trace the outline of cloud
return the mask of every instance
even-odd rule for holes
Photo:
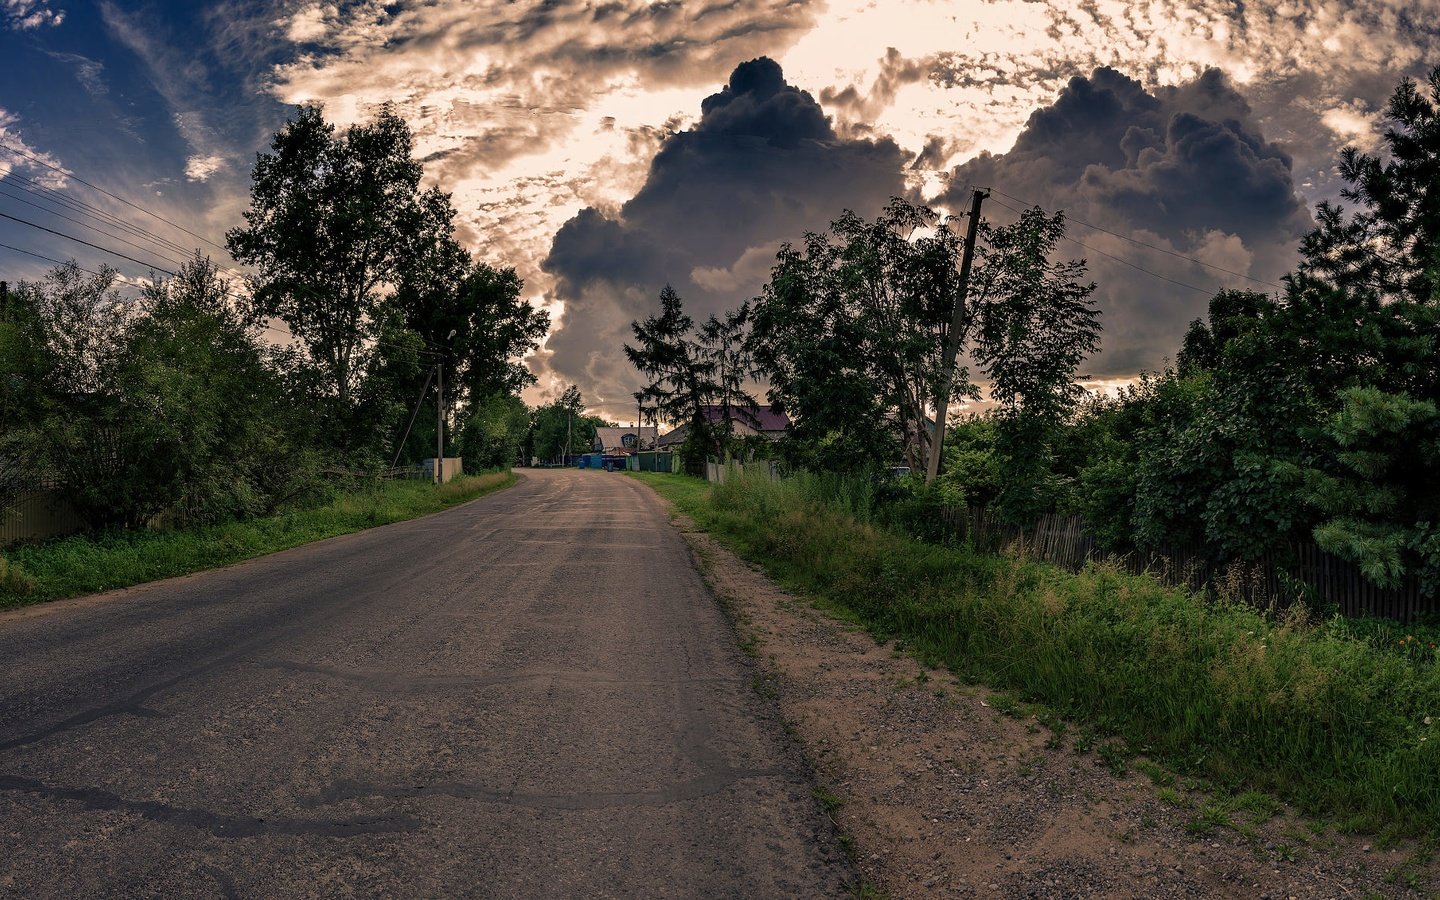
[[[195,155],[188,158],[185,170],[186,178],[191,181],[206,181],[224,166],[226,161],[224,157],[218,155],[204,156]]]
[[[952,170],[949,187],[935,201],[955,210],[967,201],[972,187],[994,187],[986,218],[1001,221],[1014,219],[1013,208],[1032,203],[1071,215],[1068,234],[1089,247],[1065,244],[1064,253],[1089,259],[1106,328],[1103,353],[1091,365],[1095,375],[1110,376],[1157,368],[1176,352],[1187,323],[1205,312],[1209,294],[1221,286],[1273,290],[1248,278],[1273,283],[1294,264],[1298,239],[1312,224],[1307,208],[1296,192],[1290,155],[1264,137],[1247,102],[1219,70],[1209,70],[1193,81],[1151,91],[1113,69],[1100,68],[1087,78],[1074,77],[1053,103],[1034,112],[1011,150],[999,155],[983,154]]]
[[[158,21],[125,10],[109,0],[102,0],[100,7],[102,18],[111,35],[133,53],[142,63],[151,83],[165,102],[174,128],[190,151],[184,172],[191,181],[204,181],[218,170],[227,150],[225,143],[209,122],[213,107],[210,95],[210,71],[199,56],[181,47]]]
[[[0,179],[13,172],[17,172],[51,190],[58,190],[66,187],[69,182],[68,178],[56,169],[63,168],[58,159],[29,145],[22,137],[17,127],[20,121],[18,116],[0,108],[0,142],[22,152],[16,153],[0,150]]]
[[[687,311],[699,321],[758,294],[768,276],[779,242],[800,239],[806,230],[822,230],[847,207],[871,217],[893,196],[905,193],[903,168],[909,156],[891,141],[839,137],[812,95],[786,82],[778,63],[763,57],[736,66],[726,86],[701,102],[702,116],[693,128],[668,136],[653,160],[642,188],[612,216],[586,208],[560,228],[544,263],[566,312],[547,343],[547,364],[559,378],[589,385],[598,404],[619,414],[628,409],[639,379],[620,351],[632,321],[654,311],[659,290],[669,282],[685,299]]]
[[[0,0],[0,21],[7,27],[15,31],[33,30],[48,26],[58,26],[65,20],[65,11],[51,9],[48,0]]]

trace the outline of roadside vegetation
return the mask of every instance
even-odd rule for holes
[[[414,518],[474,499],[513,484],[517,476],[505,471],[463,477],[437,487],[428,482],[396,481],[362,483],[337,493],[329,502],[276,515],[226,523],[169,530],[113,531],[94,536],[78,535],[43,544],[13,548],[0,561],[0,609],[120,588],[224,565],[327,538]]]
[[[1141,754],[1228,796],[1259,790],[1283,797],[1308,814],[1327,818],[1345,830],[1440,835],[1440,659],[1429,639],[1390,640],[1344,619],[1314,619],[1302,611],[1272,616],[1237,602],[1207,600],[1098,564],[1075,576],[1043,563],[915,539],[870,512],[866,482],[804,475],[780,481],[738,475],[712,488],[685,476],[639,475],[700,524],[784,586],[862,624],[880,639],[896,639],[929,664],[945,666],[964,679],[1003,689],[1049,710],[1044,721],[1077,721],[1113,767]]]
[[[72,261],[0,293],[0,520],[20,544],[0,549],[0,604],[117,586],[218,563],[422,511],[498,476],[457,488],[394,484],[356,489],[362,480],[436,456],[441,421],[445,457],[461,456],[466,473],[478,474],[589,447],[600,418],[584,415],[584,400],[573,384],[551,403],[529,408],[518,395],[536,379],[522,362],[549,328],[549,316],[526,301],[515,269],[474,258],[456,237],[451,196],[436,188],[420,189],[422,172],[406,122],[386,106],[371,121],[337,129],[315,107],[299,107],[256,162],[245,223],[226,234],[225,249],[247,275],[196,251],[184,264],[136,283],[103,266],[91,271]],[[45,547],[22,541],[67,528],[80,534]],[[54,512],[61,525],[26,525],[39,508]]]

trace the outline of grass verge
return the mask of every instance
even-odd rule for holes
[[[420,482],[383,482],[344,494],[324,505],[274,516],[199,528],[74,536],[46,543],[9,548],[0,557],[0,609],[14,607],[129,586],[224,565],[323,539],[417,517],[468,501],[514,484],[518,477],[508,471],[461,478],[439,487]]]
[[[1362,637],[1342,620],[1314,621],[1299,615],[1271,617],[1243,605],[1213,603],[1101,565],[1073,575],[1042,563],[922,542],[868,523],[816,496],[801,477],[779,482],[737,476],[714,488],[684,476],[641,474],[642,478],[743,557],[759,564],[779,583],[866,625],[880,639],[898,638],[928,662],[947,666],[962,678],[1015,692],[1025,700],[1041,702],[1111,739],[1118,752],[1142,753],[1236,796],[1257,789],[1286,798],[1308,813],[1335,819],[1345,830],[1440,835],[1440,664],[1430,647],[1396,653]]]

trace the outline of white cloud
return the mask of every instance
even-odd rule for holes
[[[0,0],[0,21],[8,28],[18,31],[32,30],[47,26],[58,26],[65,20],[65,11],[51,9],[48,0]]]
[[[0,178],[17,171],[47,188],[57,190],[65,187],[68,183],[66,176],[54,170],[62,167],[58,159],[27,144],[16,127],[20,121],[18,116],[0,108],[0,142],[21,151],[16,153],[0,148]]]
[[[1382,127],[1379,112],[1368,108],[1364,101],[1358,99],[1347,103],[1342,103],[1326,109],[1321,115],[1321,122],[1335,134],[1338,139],[1366,151],[1375,149],[1379,144]]]
[[[224,157],[216,155],[204,156],[196,155],[190,157],[187,161],[185,172],[187,178],[191,181],[204,181],[208,179],[223,167],[226,161]]]
[[[303,7],[295,12],[288,20],[277,23],[284,29],[287,37],[291,42],[300,43],[318,41],[330,34],[339,15],[337,8],[333,5],[315,3]]]

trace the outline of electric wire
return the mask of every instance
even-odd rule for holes
[[[1156,278],[1187,289],[1208,295],[1213,294],[1212,290],[1195,286],[1152,271],[1129,261],[1123,258],[1094,247],[1068,235],[1061,235],[1064,239],[1092,252],[1097,253],[1121,264]],[[993,202],[1000,206],[1017,214],[1024,212],[997,199],[992,198]]]
[[[64,169],[21,149],[15,147],[1,140],[0,147],[32,162],[70,178],[141,212],[173,227],[224,252],[228,252],[224,247],[205,237],[135,203],[97,186]]]
[[[163,268],[91,242],[0,211],[0,218],[8,219],[75,242],[143,266],[147,266],[153,270],[165,273],[173,277],[176,273]]]
[[[1168,249],[1161,247],[1079,219],[1072,216],[1067,212],[1065,216],[1067,221],[1119,238],[1135,245],[1159,252],[1259,284],[1279,290],[1284,290],[1282,285],[1232,270]],[[983,189],[1026,206],[1044,208],[1041,204],[1036,204],[992,187],[988,187]],[[1016,210],[997,200],[996,202],[1008,209]],[[1102,251],[1095,250],[1103,255],[1110,256]]]
[[[194,251],[176,242],[133,224],[106,210],[82,200],[72,197],[12,170],[2,177],[25,183],[19,184],[7,181],[0,182],[75,212],[95,219],[106,225],[118,228],[133,236],[151,241],[159,246],[187,255]]]
[[[93,225],[52,210],[0,189],[0,196],[4,196],[53,216],[91,230],[143,252],[150,253],[175,265],[183,265],[183,262],[156,250],[131,241]]]

